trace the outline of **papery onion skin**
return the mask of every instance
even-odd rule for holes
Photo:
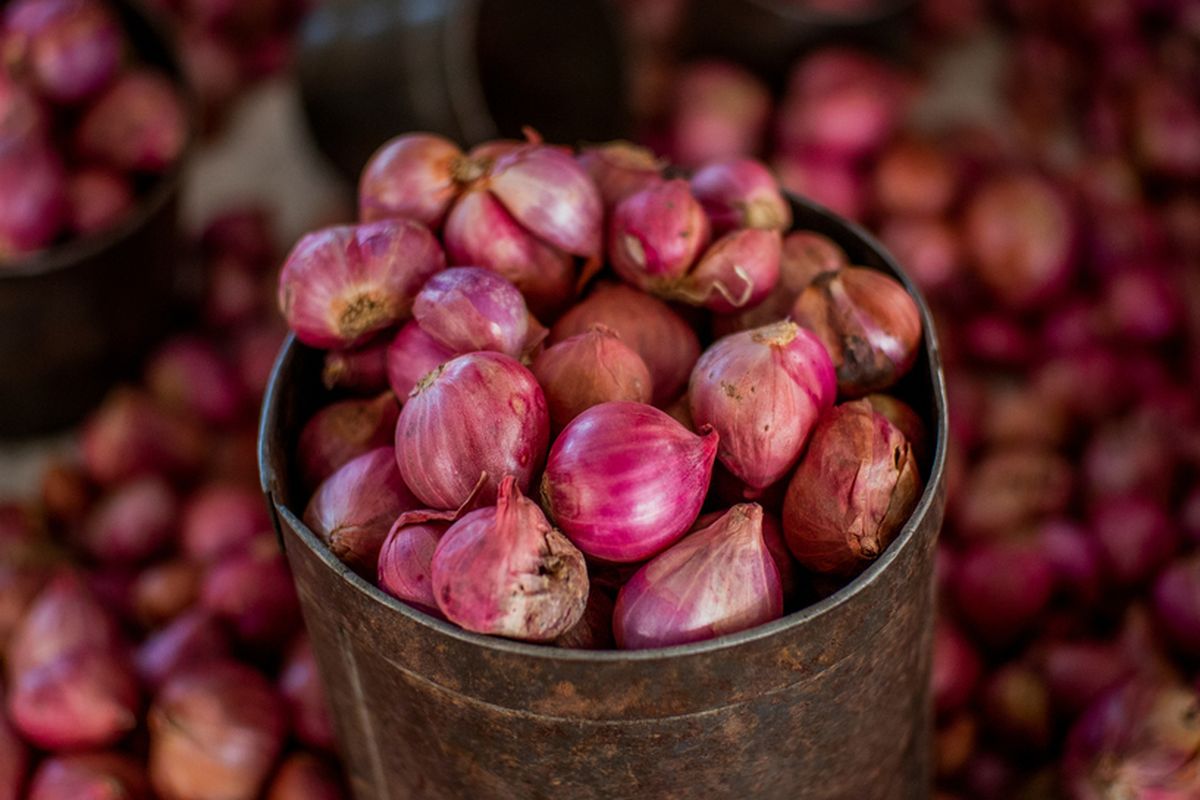
[[[452,359],[425,378],[403,407],[395,431],[396,456],[405,485],[430,509],[456,509],[469,500],[483,476],[476,503],[494,502],[498,485],[505,475],[513,475],[524,492],[543,464],[549,440],[549,417],[544,393],[531,373],[514,359],[501,353],[477,352]]]
[[[309,419],[301,430],[297,447],[297,456],[301,476],[306,486],[316,487],[339,467],[356,457],[392,441],[399,412],[395,396],[387,391],[374,398],[338,401],[320,410]]]
[[[684,390],[693,367],[701,352],[700,343],[691,326],[665,303],[625,285],[606,283],[595,286],[590,295],[563,315],[551,330],[550,340],[551,344],[588,331],[595,324],[606,325],[641,356],[649,370],[653,381],[653,402],[657,405],[670,403]]]
[[[710,225],[702,207],[692,194],[689,184],[680,178],[660,182],[627,197],[617,204],[609,220],[608,257],[615,271],[623,280],[644,291],[655,292],[684,276],[707,245],[710,237]]]
[[[444,239],[448,258],[451,264],[480,266],[494,271],[506,278],[522,292],[530,308],[540,317],[548,320],[557,315],[574,294],[576,271],[570,254],[539,239],[519,224],[497,199],[483,187],[466,191],[453,207],[445,223]]]
[[[905,402],[891,395],[876,393],[865,397],[875,411],[888,419],[908,440],[919,463],[927,463],[930,452],[930,441],[927,427],[917,412]]]
[[[660,180],[662,175],[662,162],[648,149],[623,141],[612,141],[604,144],[582,148],[577,158],[595,182],[606,208],[610,209],[623,198]]]
[[[788,544],[799,562],[813,571],[843,576],[854,576],[881,554],[902,528],[920,495],[922,482],[911,447],[901,432],[864,400],[838,405],[824,416],[812,434],[807,450],[790,482],[783,509],[783,522]]]
[[[653,383],[649,370],[640,356],[623,342],[615,332],[602,325],[595,325],[590,331],[570,337],[546,349],[537,356],[530,368],[545,392],[553,431],[559,431],[586,409],[603,402],[623,400],[648,404],[651,400]]]
[[[586,555],[614,562],[640,561],[657,553],[684,534],[698,515],[711,478],[719,438],[717,432],[702,427],[700,436],[691,432],[659,409],[631,402],[608,402],[590,408],[575,419],[555,441],[548,459],[541,489],[543,504],[559,527]]]
[[[317,488],[304,511],[303,520],[337,558],[362,575],[375,575],[380,549],[394,522],[401,513],[418,508],[421,504],[402,481],[392,446],[386,446],[372,450],[344,464]]]
[[[433,590],[438,606],[447,618],[467,630],[531,641],[548,641],[562,635],[578,622],[584,611],[588,594],[588,579],[583,554],[549,523],[537,504],[522,495],[513,476],[506,476],[499,487],[496,505],[471,512],[449,527],[439,542],[432,559]]]
[[[689,304],[702,306],[720,314],[732,313],[758,305],[771,293],[779,281],[781,242],[778,231],[747,228],[729,232],[713,243],[703,254],[696,265],[678,285],[662,290],[663,295]]]
[[[763,510],[762,521],[762,532],[764,543],[772,558],[779,573],[780,584],[785,606],[792,600],[797,599],[800,586],[799,568],[786,544],[781,524],[776,516]],[[724,511],[714,511],[700,515],[692,526],[690,533],[709,527],[723,515]]]
[[[155,792],[165,800],[225,800],[257,797],[283,745],[287,727],[285,706],[274,688],[253,668],[231,661],[208,663],[173,677],[162,687],[147,717],[150,731],[149,775]]]
[[[783,598],[777,567],[762,537],[762,508],[755,503],[734,506],[714,523],[676,543],[643,566],[620,591],[614,613],[614,634],[621,649],[647,649],[700,641],[751,628],[782,616]]]
[[[403,403],[423,377],[458,354],[441,344],[423,330],[415,320],[409,320],[397,333],[388,346],[386,357],[388,382],[396,396]]]
[[[28,800],[146,800],[149,796],[149,787],[142,765],[131,756],[114,752],[55,755],[41,763],[30,784]]]
[[[567,253],[588,258],[601,256],[603,205],[599,191],[589,175],[568,153],[554,147],[537,144],[528,144],[497,156],[488,177],[488,186],[497,199],[520,224],[544,241]]]
[[[451,267],[432,276],[417,295],[413,308],[414,317],[425,332],[448,349],[458,353],[484,350],[500,352],[518,359],[529,347],[531,336],[536,333],[531,327],[531,318],[523,297],[515,286],[497,273],[478,267]]]
[[[387,593],[416,607],[426,613],[439,617],[443,616],[434,597],[431,576],[431,565],[434,551],[450,523],[434,522],[400,525],[398,521],[389,532],[381,548],[378,564],[377,581],[380,588]]]
[[[359,218],[366,222],[387,218],[407,218],[415,220],[435,231],[440,227],[451,205],[462,189],[456,175],[465,156],[457,145],[442,136],[430,133],[410,133],[389,140],[372,155],[361,173],[358,190]]]
[[[690,179],[692,191],[708,215],[714,234],[723,234],[734,229],[745,228],[785,231],[791,226],[792,216],[789,204],[783,196],[775,179],[763,164],[751,158],[735,158],[708,163],[697,170]]]
[[[304,235],[289,253],[279,275],[278,304],[293,333],[304,343],[317,348],[336,349],[360,345],[373,334],[407,319],[416,295],[427,279],[445,267],[445,256],[437,240],[424,225],[410,220],[389,219],[352,226],[333,226]]]
[[[897,281],[884,273],[865,268],[851,267],[835,273],[827,273],[816,278],[798,297],[792,311],[792,317],[799,324],[817,334],[829,353],[837,370],[839,391],[845,396],[856,397],[888,388],[897,382],[913,365],[922,336],[920,313],[914,301]]]
[[[832,363],[817,337],[790,322],[783,322],[732,335],[718,341],[702,355],[692,373],[688,391],[691,414],[697,425],[709,425],[721,435],[717,458],[739,479],[755,490],[763,490],[786,475],[796,463],[820,417],[833,406],[836,395],[836,381]]]
[[[326,352],[322,374],[322,383],[328,389],[343,389],[359,394],[376,394],[388,388],[387,355],[392,338],[386,335],[359,348]]]
[[[569,649],[605,650],[614,648],[613,621],[614,601],[604,589],[592,583],[589,587],[587,602],[583,614],[575,625],[553,640],[553,646]]]

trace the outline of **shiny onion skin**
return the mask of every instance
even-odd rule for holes
[[[406,218],[415,220],[436,231],[440,227],[451,205],[461,190],[460,180],[465,156],[458,146],[444,137],[430,133],[410,133],[390,139],[374,153],[362,171],[358,188],[359,218],[366,222],[389,218]]]
[[[702,207],[692,194],[689,184],[681,178],[659,182],[627,197],[616,206],[609,220],[608,257],[615,271],[623,280],[644,291],[658,293],[684,276],[708,244],[710,236],[710,225]]]
[[[467,630],[530,641],[549,641],[567,632],[581,619],[587,601],[589,584],[583,554],[560,533],[552,527],[537,504],[522,495],[513,476],[506,476],[501,483],[495,506],[472,511],[452,525],[437,544],[431,563],[433,594],[445,617]]]
[[[424,378],[402,408],[395,434],[396,456],[405,485],[427,506],[437,509],[456,509],[473,499],[476,503],[490,504],[503,477],[512,474],[524,492],[544,461],[549,439],[549,417],[544,394],[532,374],[515,359],[500,353],[476,352],[454,358]]]
[[[732,158],[708,163],[696,170],[690,180],[693,193],[707,213],[715,235],[742,228],[784,231],[792,225],[791,208],[781,192],[777,182],[766,166],[756,160],[748,158]]]
[[[417,293],[428,278],[445,267],[445,256],[439,243],[427,227],[413,221],[388,219],[358,225],[336,226],[306,234],[293,248],[280,271],[278,299],[280,308],[291,329],[302,342],[314,347],[334,350],[364,343],[372,334],[407,319]]]
[[[417,295],[413,308],[413,315],[423,330],[444,347],[457,353],[485,350],[504,353],[517,359],[543,339],[547,332],[531,316],[522,295],[515,286],[497,273],[477,267],[452,267],[437,273],[428,280]]]
[[[449,527],[449,523],[436,521],[408,524],[402,524],[405,520],[397,520],[384,542],[380,554],[377,573],[377,585],[389,594],[433,616],[443,617],[433,593],[431,573],[432,557],[439,541]]]
[[[751,628],[783,616],[783,599],[778,570],[764,540],[762,530],[762,508],[756,504],[736,505],[707,527],[689,535],[648,562],[620,589],[614,613],[614,634],[621,649],[648,649],[696,642]]]
[[[618,400],[649,403],[652,396],[652,378],[644,361],[634,350],[621,341],[619,335],[605,326],[597,324],[591,330],[568,338],[542,351],[534,360],[531,369],[545,392],[553,430],[559,431],[586,409],[603,402]]]
[[[652,402],[657,405],[668,405],[684,390],[693,366],[701,353],[700,343],[690,325],[664,302],[623,284],[602,283],[594,288],[589,296],[564,314],[552,328],[549,342],[553,344],[587,331],[595,324],[603,324],[619,335],[622,340],[640,355],[650,371],[654,387]]]
[[[386,360],[388,382],[397,398],[403,403],[422,378],[457,354],[426,333],[415,320],[409,320],[396,334],[387,347]]]
[[[902,433],[864,400],[838,405],[824,416],[813,433],[807,450],[790,482],[784,503],[782,519],[788,545],[799,562],[812,571],[853,577],[879,555],[897,535],[919,498],[922,482],[912,450]]]
[[[762,302],[778,284],[780,272],[781,240],[778,231],[749,228],[731,231],[715,241],[702,255],[691,271],[675,285],[663,288],[660,292],[662,296],[709,309],[720,314],[735,313],[744,308],[753,308]]]
[[[393,447],[379,447],[343,465],[320,485],[310,500],[303,515],[304,522],[341,561],[362,575],[374,575],[381,545],[400,513],[420,507],[420,503],[403,482],[399,472]]]
[[[587,555],[612,562],[637,562],[653,555],[683,536],[697,517],[709,486],[719,438],[717,432],[702,427],[700,435],[692,433],[663,411],[641,404],[621,401],[600,404],[582,413],[562,432],[551,449],[541,487],[542,503],[560,529]]]
[[[721,435],[717,458],[736,476],[754,490],[763,490],[785,476],[797,461],[820,417],[833,406],[837,390],[833,365],[818,338],[790,322],[781,322],[761,328],[731,335],[715,342],[700,358],[693,371],[688,392],[692,417],[697,425],[709,425]]]

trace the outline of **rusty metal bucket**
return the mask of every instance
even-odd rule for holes
[[[260,437],[261,476],[295,579],[355,796],[360,800],[535,800],[540,797],[579,800],[749,800],[908,800],[930,796],[931,715],[928,682],[932,648],[934,543],[943,517],[946,411],[939,352],[927,307],[917,295],[925,328],[925,352],[897,392],[923,414],[938,438],[932,463],[924,466],[927,488],[899,537],[865,573],[825,600],[764,626],[720,639],[651,651],[570,651],[475,635],[399,603],[353,573],[327,551],[298,518],[304,502],[289,458],[297,431],[322,398],[319,355],[290,339],[281,353],[265,400]],[[862,230],[813,205],[794,201],[797,227],[817,230],[835,239],[856,262],[890,272],[916,290],[882,248]]]

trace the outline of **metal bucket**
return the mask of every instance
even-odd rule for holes
[[[296,515],[305,503],[289,457],[300,427],[321,401],[320,354],[288,340],[276,366],[265,401],[260,437],[262,482],[290,562],[355,796],[361,800],[534,800],[538,798],[726,800],[869,800],[927,798],[930,792],[931,710],[928,684],[932,645],[934,544],[943,516],[946,413],[939,352],[927,307],[895,263],[867,233],[820,208],[795,200],[796,227],[821,231],[843,246],[854,262],[881,269],[903,280],[920,305],[925,332],[924,353],[896,392],[916,407],[937,434],[935,456],[923,469],[927,488],[898,538],[870,568],[835,594],[816,604],[759,628],[705,642],[641,652],[561,650],[468,633],[404,605],[357,576],[332,556]]]

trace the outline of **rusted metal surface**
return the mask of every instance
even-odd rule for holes
[[[598,799],[910,800],[930,795],[930,715],[928,681],[932,645],[934,544],[943,514],[946,419],[940,362],[927,308],[921,303],[927,348],[899,391],[937,430],[936,456],[923,470],[928,487],[903,532],[874,565],[831,598],[765,626],[709,642],[643,652],[566,651],[470,634],[402,605],[353,574],[325,550],[295,515],[306,498],[296,495],[287,459],[299,427],[321,398],[319,355],[290,341],[280,357],[264,407],[260,445],[263,480],[296,581],[355,795],[360,800],[477,798],[481,800]],[[797,227],[822,231],[840,243],[855,262],[890,271],[904,279],[890,259],[865,233],[818,208],[796,203]]]

